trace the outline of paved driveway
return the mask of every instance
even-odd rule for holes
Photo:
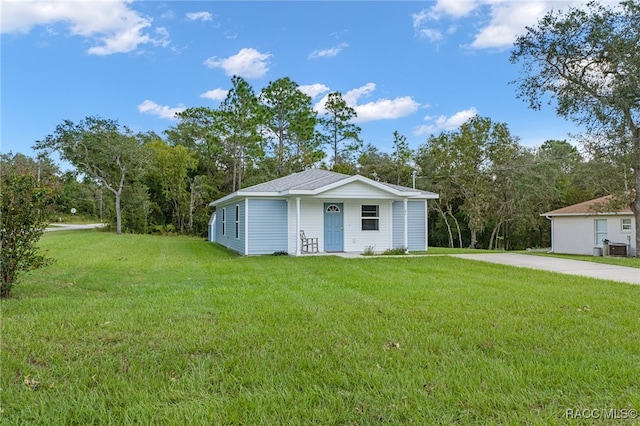
[[[484,253],[482,254],[459,254],[450,256],[520,267],[524,267],[568,274],[577,275],[636,284],[640,284],[640,269],[628,267],[604,264],[592,262],[548,257],[513,253]]]

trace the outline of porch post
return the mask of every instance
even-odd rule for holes
[[[404,247],[407,252],[408,250],[408,201],[406,198],[403,200],[404,208]]]
[[[296,231],[295,235],[296,247],[296,256],[300,256],[300,236],[299,238],[300,232],[300,197],[296,197]]]

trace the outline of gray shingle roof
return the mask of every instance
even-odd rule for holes
[[[234,193],[210,203],[211,207],[239,196],[246,196],[252,193],[256,194],[261,193],[265,195],[280,194],[290,191],[313,191],[347,179],[354,178],[354,176],[318,169],[312,169],[296,173],[270,181],[242,189]],[[438,198],[438,195],[434,193],[381,182],[374,182],[377,184],[386,186],[391,190],[398,192],[406,192],[410,197],[415,197],[417,192],[423,198]],[[358,179],[362,179],[371,180],[361,176]]]
[[[242,189],[241,192],[279,192],[291,190],[313,190],[348,178],[351,176],[343,174],[319,169],[312,169],[296,173],[270,181]]]

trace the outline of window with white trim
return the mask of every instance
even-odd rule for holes
[[[239,205],[236,205],[235,208],[235,238],[238,239],[239,237]]]
[[[226,210],[224,207],[222,210],[222,222],[221,220],[222,226],[222,235],[225,236],[226,234]]]
[[[379,205],[362,205],[361,207],[362,231],[379,231]]]
[[[631,232],[632,228],[632,222],[631,218],[624,218],[620,220],[621,226],[621,231],[624,232]]]

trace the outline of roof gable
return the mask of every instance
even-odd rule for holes
[[[618,208],[612,208],[608,205],[614,198],[612,194],[607,196],[601,197],[572,205],[541,214],[544,216],[578,215],[611,214],[632,214],[633,212],[629,206],[615,206]]]

